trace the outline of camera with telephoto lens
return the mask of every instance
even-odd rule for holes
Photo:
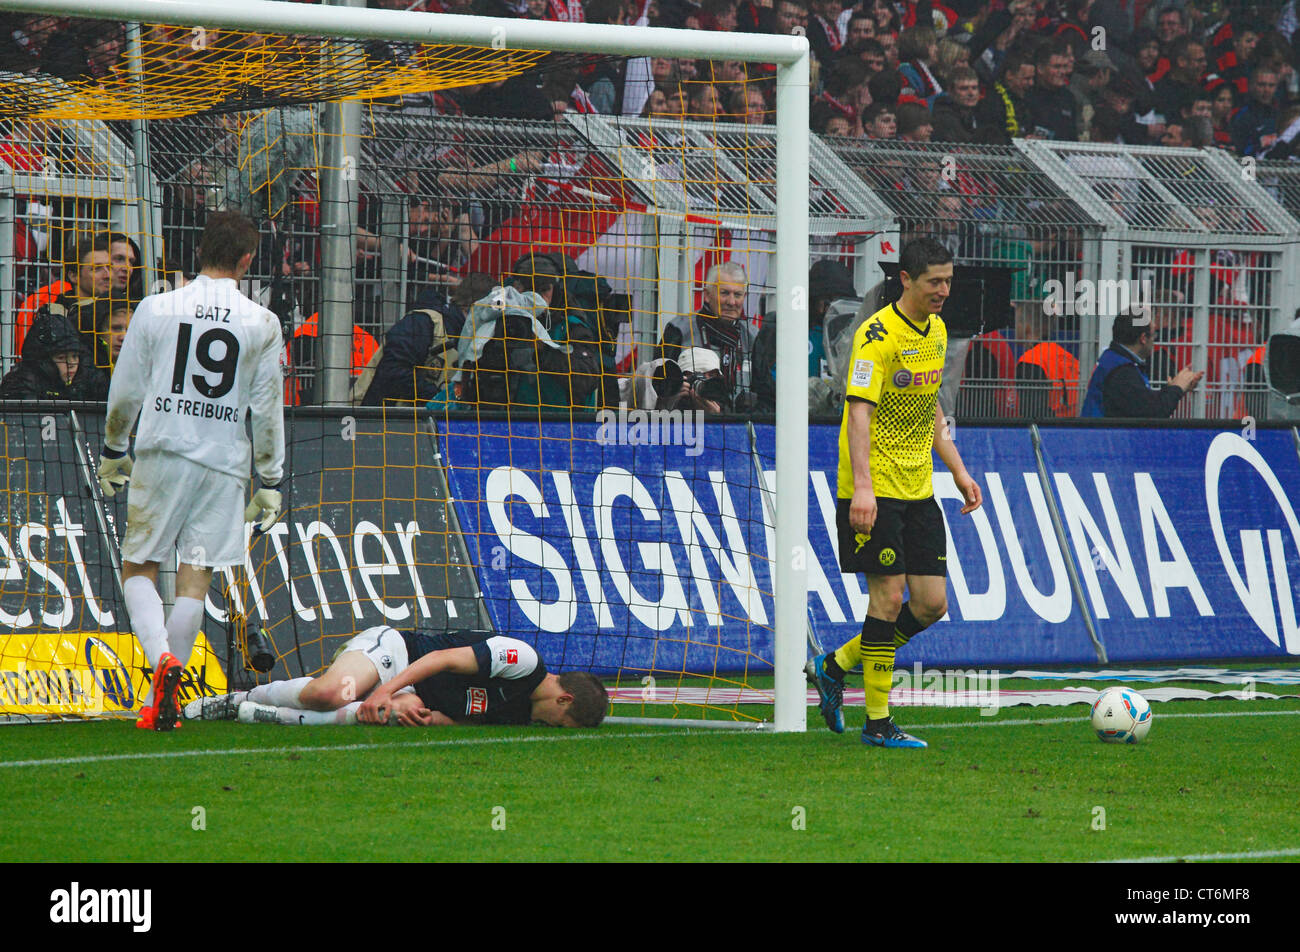
[[[727,383],[720,373],[715,371],[707,373],[683,373],[683,381],[700,399],[714,402],[724,409],[730,406],[731,396]]]

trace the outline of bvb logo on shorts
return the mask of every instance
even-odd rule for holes
[[[882,565],[889,566],[893,565],[896,560],[896,552],[891,548],[885,548],[881,550],[879,558]]]

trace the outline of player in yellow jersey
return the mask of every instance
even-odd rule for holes
[[[898,301],[870,316],[855,332],[840,437],[837,512],[840,570],[867,574],[869,609],[860,634],[836,651],[813,658],[804,669],[821,696],[821,712],[832,732],[843,733],[842,695],[845,673],[863,663],[867,716],[861,741],[877,747],[919,748],[927,744],[897,728],[889,714],[888,701],[896,650],[946,613],[946,532],[943,514],[932,492],[932,450],[947,465],[964,500],[963,515],[982,505],[981,489],[965,468],[947,429],[937,400],[947,343],[945,326],[939,313],[952,288],[952,254],[932,238],[911,240],[900,252],[900,275],[904,290]]]

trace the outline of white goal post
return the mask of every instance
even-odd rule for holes
[[[777,321],[777,385],[775,550],[771,553],[774,590],[775,731],[783,732],[806,730],[806,691],[802,668],[806,657],[807,561],[808,516],[807,279],[809,259],[809,44],[805,36],[779,36],[507,19],[252,0],[0,0],[0,10],[133,22],[465,46],[635,56],[687,57],[777,64],[776,131],[778,179],[776,183],[775,297]]]

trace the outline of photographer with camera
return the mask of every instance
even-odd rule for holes
[[[704,282],[704,301],[700,311],[693,315],[683,315],[669,322],[664,328],[659,351],[659,358],[675,361],[685,348],[702,348],[713,352],[718,359],[718,373],[724,381],[730,410],[745,414],[754,407],[754,398],[750,384],[753,338],[743,312],[745,299],[749,291],[746,269],[736,262],[723,262],[710,268]]]

